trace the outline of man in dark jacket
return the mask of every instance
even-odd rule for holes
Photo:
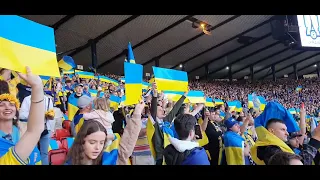
[[[162,128],[163,123],[166,122],[171,123],[176,116],[186,97],[187,92],[183,95],[181,97],[176,103],[170,112],[166,115],[163,105],[163,99],[158,99],[158,95],[155,84],[153,84],[152,89],[151,113],[151,115],[155,122],[154,125],[155,130],[154,134],[152,138],[153,143],[156,154],[156,165],[162,165],[163,159],[164,141],[164,137],[163,133]]]
[[[169,138],[171,144],[167,146],[164,150],[163,154],[167,165],[210,165],[205,149],[199,146],[198,142],[192,142],[195,138],[195,127],[197,121],[195,117],[189,114],[184,114],[182,115],[178,115],[174,122],[175,129],[179,137],[179,140],[174,138]]]

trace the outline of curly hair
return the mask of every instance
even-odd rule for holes
[[[66,163],[70,161],[71,165],[83,165],[83,160],[85,155],[84,153],[84,149],[83,147],[85,143],[85,138],[89,135],[96,132],[101,131],[105,133],[107,137],[107,133],[106,130],[102,124],[96,121],[90,120],[89,120],[85,122],[76,136],[73,144],[69,151],[66,159]],[[99,155],[95,160],[94,158],[92,165],[101,165],[102,163],[102,158],[104,147],[100,154]],[[107,139],[106,137],[105,139],[104,146],[107,146],[106,145]]]

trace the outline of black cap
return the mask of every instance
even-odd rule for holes
[[[292,132],[294,133],[289,133],[289,137],[287,138],[292,139],[296,137],[300,137],[303,135],[297,132]]]

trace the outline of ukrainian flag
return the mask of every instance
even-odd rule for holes
[[[149,81],[150,84],[154,83],[155,81],[154,75],[152,75]]]
[[[172,91],[177,91],[184,92],[188,91],[188,77],[186,72],[170,69],[155,67],[153,67],[154,77],[155,75],[155,81],[157,85],[158,90],[165,91],[167,90]]]
[[[40,77],[42,81],[43,85],[44,85],[48,82],[51,77],[49,76],[41,76],[40,74]]]
[[[220,118],[224,119],[225,117],[225,112],[221,111],[220,112]]]
[[[78,99],[74,97],[75,95],[75,93],[74,93],[70,95],[68,99],[68,119],[71,121],[73,121],[73,119],[76,113],[79,109],[77,106],[77,103]]]
[[[184,96],[184,92],[170,91],[163,91],[163,92],[168,99],[172,101],[176,102],[180,99],[183,94]],[[186,98],[184,101],[184,103],[189,103],[189,100]]]
[[[83,114],[79,114],[75,116],[74,115],[73,121],[75,128],[74,128],[75,130],[76,135],[80,130],[85,121],[83,117]]]
[[[145,90],[149,89],[150,85],[150,83],[144,82],[142,82],[142,88]]]
[[[135,64],[135,60],[132,48],[130,41],[128,44],[128,58],[127,56],[129,63],[131,63]]]
[[[253,102],[252,94],[249,94],[248,97],[248,108],[250,109],[254,107]]]
[[[148,142],[150,149],[152,155],[155,160],[156,158],[156,154],[152,139],[153,136],[155,132],[155,129],[152,121],[152,117],[149,115],[148,114],[148,119],[146,127],[146,131]]]
[[[204,92],[202,91],[189,91],[187,95],[187,97],[192,104],[199,103],[205,103],[206,101],[204,97]]]
[[[208,107],[214,107],[215,106],[213,102],[212,98],[206,98],[206,101],[205,106]]]
[[[110,102],[110,107],[111,107],[116,111],[117,110],[119,105],[120,105],[121,99],[117,96],[110,94],[110,100],[109,98]]]
[[[125,99],[126,101],[126,97],[124,96],[123,95],[120,99],[120,106],[126,106]]]
[[[264,110],[267,103],[264,97],[260,96],[258,96],[258,98],[260,102],[260,110],[263,111]]]
[[[89,93],[90,93],[92,97],[97,97],[98,90],[90,89],[89,88]],[[104,92],[100,92],[100,98],[104,96]]]
[[[111,145],[107,146],[103,153],[102,158],[102,165],[116,165],[118,157],[120,142],[121,139],[119,134],[117,134],[117,133],[113,135],[115,135],[115,139],[113,141]]]
[[[296,89],[296,92],[298,92],[302,91],[302,86],[298,86]]]
[[[73,70],[70,70],[66,71],[62,71],[63,74],[74,74],[76,72]]]
[[[244,139],[237,133],[231,131],[227,131],[224,135],[223,140],[224,138],[224,151],[227,164],[228,165],[245,165],[244,148]]]
[[[235,111],[238,112],[242,112],[243,108],[242,109],[242,105],[240,101],[236,101],[236,106]]]
[[[77,70],[75,70],[75,74],[79,76],[79,78],[92,79],[94,79],[94,73],[90,72],[83,71]]]
[[[215,106],[216,105],[224,105],[224,102],[220,99],[214,99]]]
[[[126,101],[126,105],[131,105],[139,103],[140,99],[141,101],[142,93],[142,85],[143,79],[142,81],[143,71],[143,66],[139,64],[134,64],[125,62],[124,64],[125,76],[125,89]]]
[[[235,111],[236,110],[237,102],[235,101],[231,101],[227,102],[227,103],[230,110],[231,111]]]
[[[287,110],[291,113],[289,114],[296,114],[296,112],[295,108],[290,108]]]
[[[59,68],[63,68],[61,69],[68,71],[73,69],[76,68],[76,65],[72,57],[68,56],[64,56],[58,63]]]
[[[261,165],[265,165],[264,161],[263,160],[258,158],[257,153],[257,148],[260,146],[269,146],[271,145],[278,146],[282,151],[287,152],[294,154],[293,150],[283,141],[271,133],[266,129],[266,125],[269,120],[274,118],[278,119],[283,120],[287,127],[288,132],[295,132],[299,131],[299,127],[297,123],[295,121],[292,115],[282,106],[279,103],[275,102],[269,102],[266,107],[263,113],[255,119],[254,124],[255,122],[255,127],[258,138],[258,139],[255,144],[251,149],[251,154],[252,158],[256,164]]]
[[[99,76],[99,80],[103,82],[111,83],[117,86],[119,86],[119,82],[115,80],[105,76]]]
[[[39,24],[37,23],[19,16],[13,15],[0,15],[0,42],[1,46],[0,53],[0,67],[10,69],[15,71],[20,72],[26,73],[26,66],[29,66],[33,73],[33,74],[50,76],[59,77],[60,75],[57,61],[56,56],[56,48],[55,41],[54,32],[53,28]]]

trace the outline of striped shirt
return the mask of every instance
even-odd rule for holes
[[[136,143],[136,147],[135,145],[134,150],[132,156],[146,156],[151,155],[150,147],[148,141],[146,134],[145,136],[138,137],[138,139]],[[142,121],[142,129],[146,128],[147,124],[148,118],[143,118]]]

